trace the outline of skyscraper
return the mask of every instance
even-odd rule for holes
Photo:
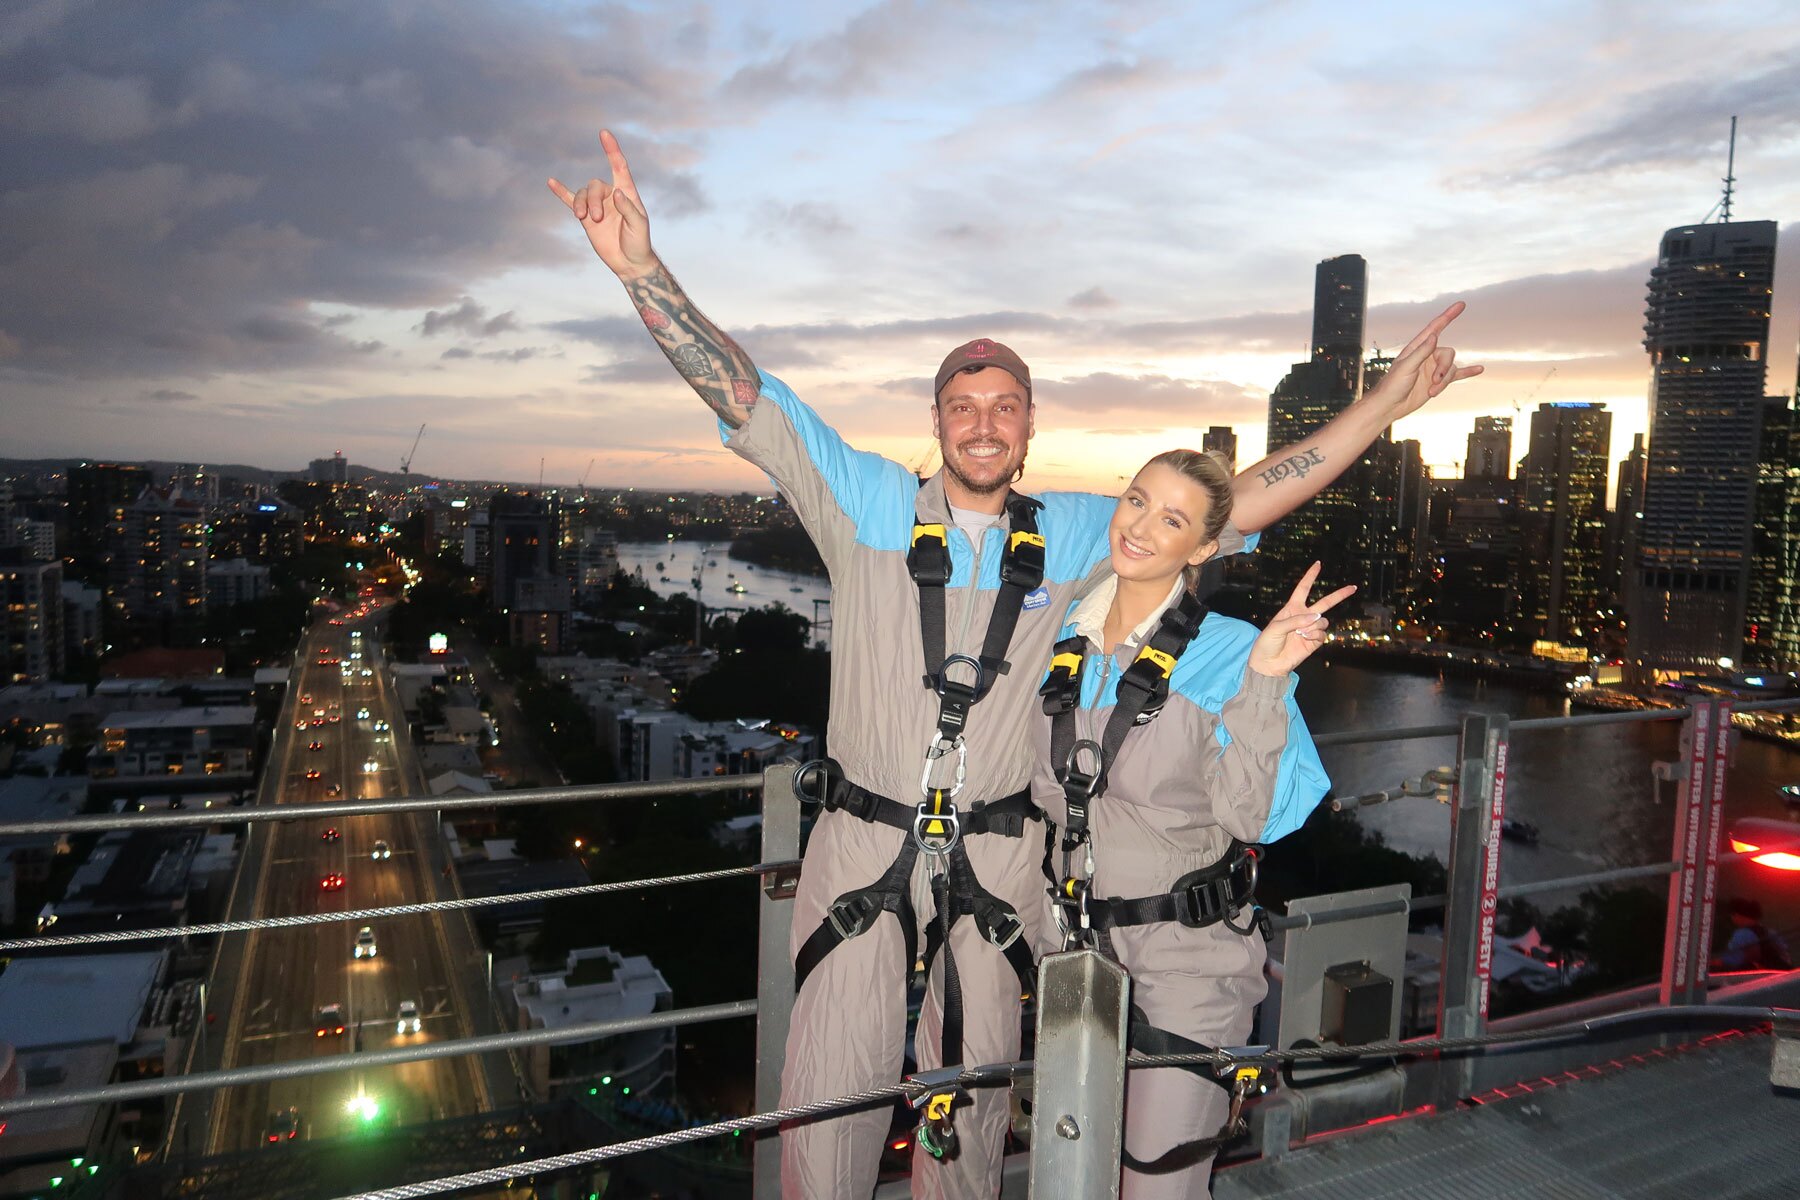
[[[1541,403],[1531,417],[1527,473],[1523,483],[1523,523],[1532,552],[1523,559],[1524,615],[1531,637],[1576,644],[1592,642],[1606,569],[1607,527],[1605,497],[1608,480],[1611,415],[1601,404],[1582,402]]]
[[[1742,653],[1760,417],[1763,402],[1777,227],[1773,220],[1678,227],[1665,232],[1649,284],[1644,343],[1652,362],[1649,456],[1636,571],[1630,591],[1629,657],[1641,675],[1716,668],[1721,659],[1734,662]]]
[[[1203,437],[1202,450],[1219,453],[1235,466],[1237,460],[1237,435],[1230,426],[1213,426],[1208,428]]]
[[[1762,407],[1744,639],[1743,661],[1748,665],[1782,671],[1800,670],[1800,401],[1786,396],[1769,396]]]
[[[1290,444],[1317,431],[1361,397],[1363,374],[1363,319],[1366,306],[1367,268],[1362,256],[1351,254],[1328,259],[1317,264],[1310,358],[1293,366],[1271,395],[1268,425],[1268,449]],[[1284,600],[1298,577],[1315,558],[1324,564],[1321,586],[1358,583],[1364,600],[1385,600],[1392,586],[1391,570],[1371,568],[1382,557],[1381,548],[1372,545],[1363,524],[1369,516],[1370,467],[1380,453],[1376,446],[1308,504],[1266,531],[1257,558],[1260,603],[1271,612]],[[1313,464],[1299,462],[1273,467],[1303,473]]]
[[[98,583],[105,577],[105,559],[112,530],[122,525],[124,512],[151,482],[149,471],[142,467],[108,463],[78,463],[69,466],[67,473],[68,536],[66,543],[68,554],[75,560],[78,576]]]
[[[1637,556],[1648,456],[1645,448],[1644,434],[1633,434],[1633,446],[1628,455],[1618,465],[1612,529],[1612,561],[1608,586],[1615,603],[1622,609],[1627,595],[1627,585],[1634,572]]]
[[[1510,478],[1511,462],[1511,417],[1476,417],[1474,429],[1467,437],[1467,450],[1463,475],[1464,480],[1485,479],[1505,481]]]
[[[176,645],[198,634],[205,612],[210,540],[205,508],[177,491],[146,487],[135,501],[122,509],[110,532],[106,594],[112,628],[130,628],[133,641]]]

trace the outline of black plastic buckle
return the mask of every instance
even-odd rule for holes
[[[1177,918],[1182,925],[1192,928],[1206,927],[1223,919],[1229,903],[1229,875],[1194,883],[1184,889],[1188,900],[1188,912]]]
[[[994,902],[987,902],[978,906],[974,914],[982,927],[983,934],[997,949],[1005,950],[1018,940],[1024,929],[1022,919],[1008,907]]]
[[[832,904],[827,913],[827,921],[842,940],[847,941],[866,932],[871,920],[884,909],[869,893],[860,893],[854,896],[841,898]]]
[[[993,805],[979,802],[971,806],[968,816],[969,832],[997,834],[1004,837],[1017,838],[1024,836],[1027,814],[1022,808]]]
[[[1007,545],[1001,561],[1000,576],[1002,583],[1032,589],[1042,584],[1045,568],[1045,541],[1041,534],[1025,530],[1015,530],[1008,535]]]
[[[951,578],[951,560],[948,552],[947,533],[943,525],[914,524],[913,537],[907,558],[909,572],[916,585],[946,586]]]

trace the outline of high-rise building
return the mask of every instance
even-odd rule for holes
[[[1716,668],[1721,661],[1735,662],[1742,653],[1761,409],[1763,405],[1777,226],[1772,220],[1677,227],[1665,232],[1649,284],[1644,343],[1652,364],[1649,456],[1636,570],[1629,592],[1629,655],[1640,676]]]
[[[67,501],[68,523],[67,555],[75,561],[77,572],[90,582],[99,583],[106,575],[105,557],[113,531],[123,523],[123,513],[151,482],[150,473],[142,467],[108,463],[72,463],[67,471]]]
[[[111,628],[132,627],[134,640],[174,644],[198,632],[206,606],[209,539],[205,508],[175,491],[146,487],[134,503],[124,508],[109,547],[106,591]]]
[[[64,668],[64,650],[61,561],[40,561],[22,547],[0,548],[0,684],[48,681]]]
[[[1362,601],[1390,602],[1394,586],[1393,551],[1394,501],[1398,486],[1391,469],[1391,446],[1383,437],[1318,496],[1266,532],[1257,556],[1260,605],[1269,612],[1285,600],[1299,575],[1315,560],[1322,562],[1321,587],[1357,583]],[[1270,450],[1294,443],[1317,431],[1361,398],[1364,378],[1362,339],[1367,289],[1367,265],[1360,255],[1343,255],[1320,262],[1316,268],[1311,353],[1307,362],[1295,364],[1270,396],[1267,443]],[[1269,468],[1273,472],[1304,474],[1317,465],[1302,457]]]
[[[1742,661],[1751,666],[1780,671],[1800,670],[1800,400],[1785,396],[1769,396],[1762,407]]]
[[[308,474],[311,482],[329,485],[346,485],[348,481],[348,462],[338,450],[329,458],[314,459],[309,463]]]
[[[1622,610],[1625,604],[1626,588],[1635,567],[1642,514],[1643,498],[1648,458],[1642,433],[1633,435],[1632,449],[1618,465],[1611,531],[1610,564],[1608,588],[1615,606]]]
[[[489,505],[490,571],[491,600],[494,607],[504,612],[514,607],[518,581],[556,575],[556,520],[543,499],[525,495],[502,494],[494,497]]]
[[[1208,428],[1203,436],[1202,450],[1217,453],[1233,464],[1237,463],[1238,438],[1233,429],[1228,426],[1213,426]]]
[[[1463,475],[1464,480],[1486,479],[1503,481],[1510,478],[1512,418],[1508,417],[1476,417],[1474,429],[1467,437],[1467,449]]]
[[[1523,487],[1523,526],[1530,552],[1523,560],[1524,616],[1530,636],[1567,644],[1590,644],[1596,631],[1606,569],[1607,527],[1606,493],[1608,478],[1611,415],[1602,404],[1583,402],[1541,403],[1531,417],[1530,444]]]

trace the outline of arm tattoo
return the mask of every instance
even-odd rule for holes
[[[666,269],[660,266],[652,274],[628,281],[625,285],[638,314],[657,343],[681,375],[726,425],[735,428],[746,422],[760,392],[758,371],[748,355],[695,307]]]
[[[1324,455],[1317,448],[1308,448],[1285,459],[1258,473],[1266,488],[1288,478],[1304,478],[1313,467],[1323,465]]]

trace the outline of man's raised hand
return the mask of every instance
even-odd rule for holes
[[[1251,669],[1261,674],[1275,676],[1284,675],[1293,670],[1323,644],[1325,632],[1330,625],[1322,615],[1355,592],[1354,585],[1341,588],[1315,602],[1309,603],[1308,597],[1321,571],[1321,563],[1315,562],[1302,577],[1282,608],[1263,630],[1252,647],[1249,664]]]
[[[1453,383],[1483,373],[1482,365],[1457,367],[1453,348],[1438,345],[1438,338],[1464,310],[1466,305],[1458,300],[1434,318],[1404,347],[1369,398],[1386,408],[1389,421],[1405,416],[1418,409]]]
[[[594,178],[584,186],[574,191],[552,177],[547,182],[550,190],[565,204],[580,223],[597,255],[620,279],[628,282],[652,273],[660,266],[651,245],[648,218],[625,157],[611,131],[601,130],[600,141],[610,167],[611,183]]]

